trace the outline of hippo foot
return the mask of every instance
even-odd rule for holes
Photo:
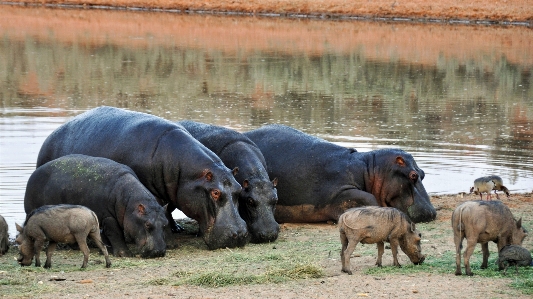
[[[112,254],[116,257],[133,257],[133,254],[128,250],[119,250],[121,251],[115,252]]]

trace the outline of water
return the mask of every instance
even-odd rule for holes
[[[272,19],[84,10],[59,10],[2,6],[0,13],[0,211],[10,226],[10,234],[14,237],[14,222],[24,222],[23,199],[27,180],[34,169],[40,145],[53,130],[79,113],[101,105],[114,106],[153,114],[173,121],[191,119],[230,127],[240,131],[247,131],[269,123],[286,124],[341,145],[365,151],[388,147],[398,147],[410,152],[426,173],[424,184],[429,194],[449,194],[468,191],[475,178],[490,174],[499,174],[511,192],[530,192],[533,188],[533,76],[533,32],[528,28],[448,25]]]

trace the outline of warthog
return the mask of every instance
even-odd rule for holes
[[[0,215],[0,256],[1,256],[7,252],[9,248],[8,233],[8,227],[7,223],[4,218]]]
[[[515,270],[518,275],[518,266],[528,267],[532,263],[532,259],[530,251],[523,247],[516,245],[505,245],[499,252],[499,256],[497,262],[500,271],[504,269],[504,276],[506,273],[508,266],[515,266]]]
[[[483,201],[467,201],[458,206],[454,211],[451,219],[454,236],[454,241],[456,249],[456,275],[461,275],[461,251],[463,239],[467,238],[467,246],[464,255],[464,261],[465,271],[467,275],[472,276],[473,274],[471,270],[469,261],[472,254],[477,243],[482,243],[483,261],[480,269],[487,269],[489,253],[488,242],[492,241],[496,243],[499,251],[506,245],[510,244],[517,245],[521,245],[527,234],[526,230],[521,226],[521,219],[515,220],[509,208],[499,201]]]
[[[101,239],[98,220],[94,212],[84,206],[76,205],[46,205],[32,211],[27,217],[23,227],[17,224],[16,227],[19,233],[16,239],[16,243],[19,244],[20,256],[18,261],[21,266],[30,266],[35,255],[35,266],[40,268],[40,252],[46,240],[49,244],[46,253],[47,258],[44,267],[51,268],[51,256],[56,247],[57,243],[63,243],[72,244],[76,242],[83,253],[84,257],[82,268],[87,266],[89,254],[89,249],[87,245],[87,235],[91,238],[104,254],[106,262],[106,268],[111,266],[107,250]]]
[[[395,208],[371,206],[349,209],[339,217],[339,222],[340,237],[342,246],[341,253],[342,271],[351,275],[350,262],[350,257],[358,243],[367,244],[372,244],[377,243],[378,255],[376,265],[382,267],[382,256],[384,252],[384,242],[389,242],[391,246],[394,266],[400,267],[397,257],[398,245],[414,264],[419,264],[423,262],[425,257],[421,252],[421,234],[416,230],[414,222],[411,222],[404,213]]]

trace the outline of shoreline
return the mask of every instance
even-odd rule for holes
[[[306,9],[279,7],[274,6],[280,0],[270,0],[256,1],[266,5],[264,9],[259,8],[257,3],[252,3],[246,7],[230,5],[239,1],[220,1],[219,6],[215,0],[208,0],[196,5],[189,3],[185,0],[166,3],[162,0],[137,0],[133,1],[123,0],[71,0],[67,1],[47,0],[40,1],[32,0],[24,0],[22,1],[0,1],[0,5],[5,5],[25,7],[40,7],[62,9],[77,9],[102,10],[161,12],[170,13],[208,15],[237,16],[247,16],[271,18],[326,20],[343,20],[412,23],[417,23],[461,25],[483,25],[488,26],[492,25],[533,27],[533,7],[516,16],[506,13],[483,11],[485,12],[477,13],[483,9],[478,5],[460,9],[455,6],[445,7],[438,11],[423,11],[423,7],[417,11],[409,10],[394,10],[394,6],[390,9],[385,9],[380,4],[376,7],[369,7],[357,14],[357,4],[354,3],[353,7],[329,9],[319,5],[315,8],[313,0],[298,0],[296,4],[305,4]],[[343,2],[343,0],[334,0],[330,6],[336,7],[336,2]],[[514,11],[522,9],[522,7],[507,7]],[[377,0],[377,2],[386,2],[383,0]],[[459,0],[451,0],[452,3]],[[410,0],[415,2],[420,0]]]

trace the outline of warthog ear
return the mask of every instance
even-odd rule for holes
[[[411,233],[412,231],[414,233],[416,229],[415,224],[416,223],[412,222],[410,224]]]
[[[400,166],[404,167],[405,165],[405,160],[402,158],[404,157],[398,156],[396,158],[396,162],[395,160],[396,164],[398,164]]]
[[[521,218],[517,221],[516,225],[518,229],[522,227],[521,222],[522,218]]]
[[[138,213],[141,215],[145,215],[146,211],[145,210],[145,206],[143,204],[139,204],[137,208]]]
[[[275,177],[272,181],[273,186],[276,187],[278,182],[277,176],[276,179]]]
[[[232,170],[233,176],[236,176],[238,173],[239,169],[240,168],[236,167]]]
[[[16,230],[21,233],[23,232],[23,228],[17,223],[15,223],[16,227]]]

